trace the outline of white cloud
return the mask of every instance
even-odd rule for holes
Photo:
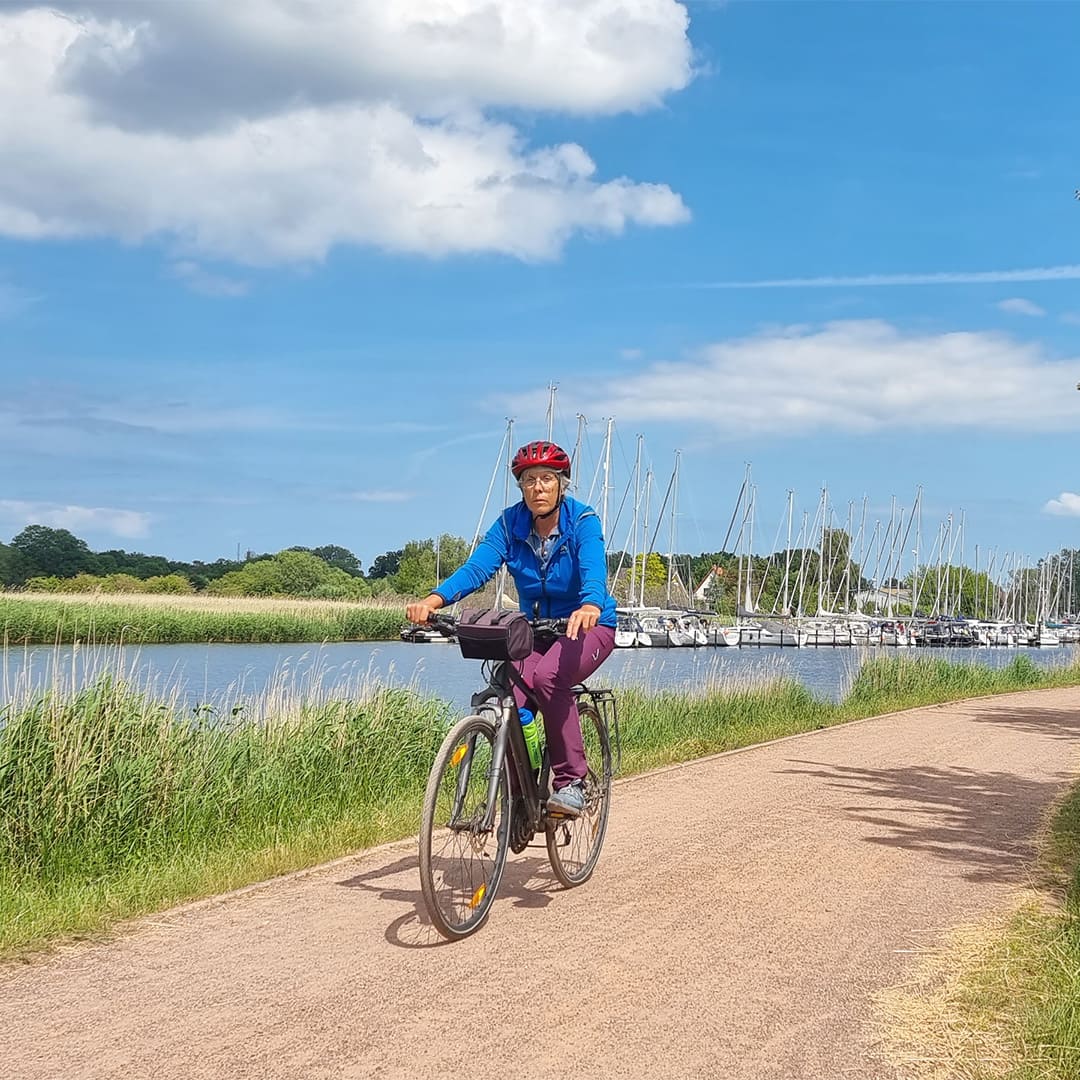
[[[733,441],[756,435],[792,436],[810,433],[867,433],[882,430],[924,429],[1075,430],[1080,423],[1080,396],[1073,389],[1080,376],[1080,357],[1060,361],[1047,355],[1041,346],[991,332],[908,333],[881,321],[860,320],[769,330],[754,336],[708,345],[684,361],[653,364],[637,374],[625,370],[572,406],[589,415],[615,416],[619,421],[655,421],[704,426]],[[532,399],[516,401],[509,407],[526,416],[541,396],[538,389]]]
[[[1000,310],[1010,314],[1017,314],[1026,316],[1039,317],[1046,315],[1046,310],[1031,301],[1024,298],[1017,297],[1003,300],[996,305]]]
[[[189,260],[181,260],[174,263],[170,269],[173,276],[184,283],[192,291],[206,296],[235,298],[247,295],[250,290],[249,282],[208,271],[196,262]]]
[[[415,497],[411,492],[388,490],[372,490],[370,491],[358,491],[349,493],[344,497],[351,501],[382,503],[398,503],[407,501]]]
[[[691,78],[686,11],[672,0],[551,0],[534,6],[507,0],[414,0],[408,5],[334,0],[239,0],[226,4],[57,1],[0,15],[0,234],[22,238],[110,235],[131,242],[165,237],[182,258],[195,255],[258,264],[319,260],[336,244],[360,244],[433,256],[482,251],[533,259],[553,258],[576,232],[617,234],[630,224],[667,225],[687,220],[687,208],[667,185],[595,178],[595,164],[575,143],[531,148],[512,125],[486,117],[483,109],[505,107],[599,113],[647,108]]]
[[[547,0],[541,5],[511,0],[413,0],[398,4],[377,0],[233,0],[228,4],[201,4],[178,0],[46,0],[22,5],[63,11],[76,19],[83,30],[57,69],[63,87],[90,102],[99,118],[128,128],[191,131],[280,112],[301,104],[316,106],[394,100],[416,115],[443,115],[455,108],[497,106],[594,114],[646,108],[685,86],[693,74],[686,8],[672,0]]]
[[[17,531],[29,524],[40,524],[55,528],[64,528],[78,535],[81,530],[101,532],[125,538],[136,538],[146,536],[153,516],[142,512],[111,508],[67,505],[10,500],[0,500],[0,518],[15,523]]]
[[[1063,516],[1073,516],[1080,517],[1080,494],[1069,492],[1062,492],[1057,499],[1051,499],[1043,507],[1044,512],[1054,515]]]
[[[984,284],[1073,280],[1080,280],[1080,265],[1070,264],[1053,267],[965,272],[943,272],[896,274],[876,274],[857,276],[828,276],[805,278],[767,279],[748,281],[728,281],[700,283],[689,287],[713,289],[751,289],[805,287],[816,288],[839,287],[884,287],[962,284]]]

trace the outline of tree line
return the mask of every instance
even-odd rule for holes
[[[365,575],[360,558],[345,546],[330,544],[312,548],[296,546],[274,553],[246,552],[243,558],[185,562],[163,556],[115,549],[93,552],[85,541],[67,530],[32,523],[0,548],[0,587],[38,591],[81,591],[186,593],[203,592],[213,595],[287,595],[320,598],[360,599],[385,594],[415,595],[435,583],[436,573],[444,576],[460,566],[469,553],[466,540],[450,535],[408,542],[403,548],[377,555]]]
[[[246,552],[243,558],[187,562],[117,549],[95,552],[71,531],[33,524],[0,547],[0,587],[32,590],[187,593],[233,596],[292,596],[333,599],[424,595],[465,561],[470,550],[467,540],[450,535],[408,541],[402,548],[378,554],[365,572],[359,557],[344,546],[330,544],[312,548],[297,546],[273,553]],[[743,558],[732,552],[636,556],[620,551],[608,551],[609,584],[619,602],[703,608],[733,617],[741,607],[765,613],[853,609],[856,596],[871,586],[858,562],[851,558],[851,539],[844,530],[827,530],[823,548],[803,548]],[[919,594],[919,608],[975,617],[991,616],[1000,605],[1002,586],[969,567],[921,567],[918,573],[881,584]],[[1054,578],[1058,610],[1080,606],[1080,553],[1064,550],[1032,567],[1014,571],[1005,588],[1021,595],[1021,609],[1035,609],[1050,577]],[[711,580],[702,597],[692,595],[712,572]]]

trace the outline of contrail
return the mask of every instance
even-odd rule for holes
[[[858,287],[873,287],[1030,282],[1072,280],[1080,279],[1080,264],[1062,266],[1009,270],[899,274],[877,274],[858,276],[830,276],[802,278],[771,279],[751,281],[725,281],[693,283],[686,287],[708,289],[736,289]]]

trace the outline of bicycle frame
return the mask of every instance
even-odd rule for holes
[[[487,797],[485,818],[480,827],[485,832],[493,827],[496,810],[499,780],[508,754],[518,782],[518,791],[524,800],[531,830],[536,831],[543,829],[542,792],[547,786],[548,765],[545,751],[539,783],[529,762],[528,750],[518,717],[518,710],[512,691],[509,661],[496,661],[486,689],[473,696],[471,703],[478,713],[492,713],[496,733],[488,779]],[[459,792],[461,797],[468,780],[459,777]]]

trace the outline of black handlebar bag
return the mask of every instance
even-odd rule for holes
[[[515,610],[481,609],[464,608],[458,618],[456,631],[459,647],[463,657],[472,659],[521,661],[533,652],[533,629],[525,613]]]

